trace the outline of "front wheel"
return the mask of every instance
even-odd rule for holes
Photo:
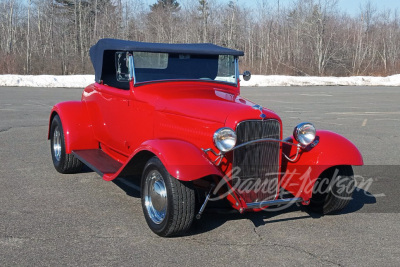
[[[322,173],[314,185],[313,194],[308,207],[311,211],[323,214],[333,214],[338,212],[347,206],[351,200],[355,185],[353,174],[353,170],[351,166],[337,166],[329,169]]]
[[[188,230],[193,222],[195,210],[195,192],[191,183],[180,181],[170,175],[157,157],[153,157],[147,162],[142,176],[141,189],[142,194],[141,198],[143,211],[149,228],[155,233],[160,236],[166,237],[181,234]]]

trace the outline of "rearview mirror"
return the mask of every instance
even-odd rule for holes
[[[249,81],[251,79],[251,75],[250,71],[246,71],[243,73],[243,77],[244,81]]]

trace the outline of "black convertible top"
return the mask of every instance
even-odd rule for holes
[[[151,43],[132,41],[113,39],[109,39],[101,39],[94,45],[90,49],[90,56],[95,72],[95,81],[100,82],[102,73],[104,52],[109,50],[122,51],[145,52],[168,53],[178,53],[200,55],[225,55],[242,56],[244,55],[243,51],[234,50],[208,43],[184,44]]]

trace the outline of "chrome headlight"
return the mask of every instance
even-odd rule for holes
[[[301,145],[306,146],[312,143],[314,140],[316,136],[316,130],[313,124],[311,123],[305,122],[297,125],[294,129],[293,135],[294,137]]]
[[[217,130],[214,134],[213,139],[214,143],[219,150],[224,153],[229,151],[233,149],[236,144],[237,138],[235,131],[234,132],[231,128],[225,127]]]

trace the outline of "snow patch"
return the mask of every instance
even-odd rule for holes
[[[241,86],[253,86],[251,87],[260,86],[400,86],[400,74],[386,77],[358,76],[346,77],[323,77],[301,76],[260,75],[253,75],[249,81],[244,81],[242,78]]]
[[[0,86],[11,86],[34,87],[55,87],[78,88],[84,88],[90,84],[94,83],[94,75],[57,75],[59,76],[51,75],[0,75]]]
[[[252,75],[250,81],[244,81],[241,76],[241,86],[259,87],[270,86],[400,86],[400,74],[396,75],[385,77],[360,76],[346,77],[331,77],[291,76],[269,75]],[[36,87],[53,87],[76,88],[83,88],[94,82],[94,75],[66,75],[62,76],[46,75],[0,75],[0,86],[13,86]]]

